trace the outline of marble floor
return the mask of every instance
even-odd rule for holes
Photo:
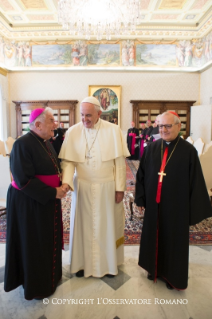
[[[0,319],[100,319],[135,319],[139,318],[146,319],[212,319],[212,246],[190,246],[189,283],[187,290],[184,291],[168,290],[164,282],[160,281],[154,283],[146,278],[146,272],[137,265],[138,253],[139,246],[125,246],[125,263],[119,267],[119,274],[114,278],[109,278],[105,277],[101,279],[93,278],[79,278],[70,275],[68,262],[69,254],[68,250],[63,252],[63,277],[61,282],[54,295],[47,299],[39,301],[26,301],[23,296],[23,290],[21,286],[9,293],[5,293],[3,287],[3,282],[5,251],[5,245],[0,243]]]

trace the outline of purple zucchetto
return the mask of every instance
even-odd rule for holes
[[[43,108],[38,108],[34,110],[33,110],[30,115],[29,119],[29,123],[32,123],[39,115],[45,111],[45,109]]]

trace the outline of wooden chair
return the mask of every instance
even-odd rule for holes
[[[0,154],[4,156],[5,158],[6,154],[5,145],[3,141],[0,140]]]
[[[204,144],[205,144],[201,138],[198,138],[194,143],[193,145],[196,149],[198,153],[199,157],[203,152]]]
[[[14,143],[15,141],[16,140],[11,137],[8,137],[7,141],[5,142],[7,154],[10,154]]]
[[[191,144],[193,145],[194,143],[193,139],[192,139],[190,135],[186,140],[187,141]]]
[[[0,188],[0,217],[1,217],[6,214],[6,197],[8,188],[11,182],[10,172],[9,165],[9,157],[0,155],[0,165],[1,169]]]
[[[208,192],[209,195],[211,199],[211,204],[212,202],[212,171],[211,167],[212,159],[212,144],[203,155],[202,153],[199,157],[202,168],[203,173],[206,184],[206,185]]]
[[[210,147],[212,146],[212,141],[206,144],[205,145],[203,151],[204,154],[209,148]]]

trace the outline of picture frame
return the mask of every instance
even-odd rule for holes
[[[116,124],[120,126],[120,119],[121,97],[121,86],[117,85],[89,85],[89,96],[93,96],[97,98],[97,99],[100,103],[102,112],[101,117],[102,119]]]

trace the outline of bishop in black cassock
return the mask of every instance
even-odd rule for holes
[[[127,143],[129,151],[131,155],[128,159],[133,160],[138,160],[139,158],[139,149],[138,145],[136,148],[134,145],[138,144],[138,139],[137,140],[136,136],[138,137],[139,135],[139,131],[136,127],[135,129],[135,124],[133,121],[131,124],[131,128],[128,129],[127,136]]]
[[[59,177],[60,165],[55,152],[50,142],[44,138],[49,138],[53,136],[54,122],[53,115],[49,112],[45,111],[45,117],[39,120],[39,114],[43,113],[44,109],[36,109],[31,117],[31,121],[36,120],[34,130],[21,137],[15,142],[11,153],[10,162],[10,166],[13,180],[8,190],[7,201],[7,227],[6,258],[4,288],[7,293],[21,285],[23,286],[25,299],[30,300],[34,298],[38,299],[50,296],[55,290],[62,275],[62,263],[61,259],[62,247],[61,203],[60,198],[64,197],[65,193],[59,185],[60,181]]]
[[[137,173],[135,202],[137,206],[145,208],[145,214],[140,246],[139,265],[148,272],[148,279],[152,279],[156,281],[157,277],[161,277],[167,282],[167,288],[181,290],[186,289],[188,284],[188,265],[189,243],[189,226],[196,224],[204,219],[212,216],[212,210],[202,171],[196,149],[186,141],[179,137],[179,133],[181,125],[180,121],[176,115],[165,112],[160,119],[159,128],[162,139],[149,144],[145,150]]]

